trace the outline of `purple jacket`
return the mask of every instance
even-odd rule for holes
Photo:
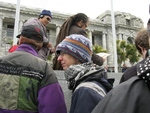
[[[17,50],[1,58],[0,59],[0,90],[0,113],[67,113],[64,97],[64,95],[54,72],[50,66],[47,62],[37,57],[38,55],[36,50],[31,45],[23,44],[17,48]]]

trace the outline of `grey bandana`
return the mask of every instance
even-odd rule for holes
[[[85,63],[77,65],[72,65],[66,70],[65,71],[65,75],[66,79],[68,82],[69,83],[68,88],[70,89],[74,89],[74,88],[76,85],[77,81],[80,81],[82,78],[82,80],[87,77],[90,76],[92,76],[94,72],[95,73],[101,71],[105,72],[105,69],[104,68],[97,65],[93,64],[89,62],[87,63]],[[105,76],[104,78],[106,78]]]

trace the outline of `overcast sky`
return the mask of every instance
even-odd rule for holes
[[[81,12],[86,14],[91,18],[95,18],[105,11],[107,10],[111,10],[111,0],[20,0],[20,3],[21,5],[35,8],[47,9],[52,11],[56,11],[61,13],[74,14]],[[136,16],[137,17],[142,19],[144,23],[145,26],[147,22],[150,17],[149,10],[149,8],[150,0],[113,0],[113,10],[115,11],[126,12]],[[7,2],[10,3],[17,3],[17,0],[0,0],[1,1]]]

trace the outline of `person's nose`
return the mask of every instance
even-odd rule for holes
[[[57,61],[60,61],[58,62],[62,61],[63,58],[60,54],[57,59]]]

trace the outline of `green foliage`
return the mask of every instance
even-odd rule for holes
[[[136,46],[135,48],[135,45],[131,44],[127,44],[126,50],[126,54],[128,55],[126,55],[130,62],[130,63],[134,64],[136,62],[140,60],[138,59],[142,56],[137,52]]]
[[[117,40],[116,44],[117,42],[117,50],[118,60],[118,64],[122,65],[121,64],[121,63],[126,61],[127,60],[126,55],[126,42],[125,41]]]
[[[108,51],[106,50],[101,46],[99,45],[93,45],[93,47],[92,48],[94,53],[98,53],[102,52],[106,53]]]
[[[51,61],[53,56],[51,55],[53,54],[50,54],[47,59],[47,60]]]
[[[121,66],[122,62],[125,62],[128,58],[130,62],[132,64],[133,64],[138,61],[141,56],[140,55],[137,51],[136,47],[134,46],[136,45],[131,44],[127,44],[126,41],[117,40],[116,42],[117,44],[117,50],[118,60],[118,64],[120,64]]]
[[[11,39],[10,44],[11,45],[13,45],[13,41]]]

